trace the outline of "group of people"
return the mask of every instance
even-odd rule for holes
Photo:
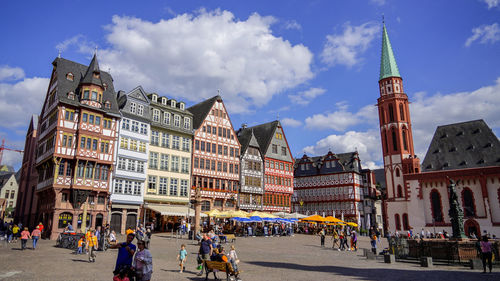
[[[357,244],[358,236],[355,230],[348,228],[335,228],[331,231],[332,247],[333,249],[337,248],[338,251],[357,251]],[[327,233],[327,229],[323,228],[317,233],[320,237],[321,241],[321,247],[325,247],[325,240]]]
[[[231,246],[229,253],[226,253],[225,248],[219,243],[217,243],[217,240],[209,237],[211,236],[207,233],[203,233],[201,241],[197,259],[198,263],[198,269],[201,271],[197,274],[202,276],[204,269],[203,265],[205,261],[210,261],[229,262],[237,276],[238,272],[239,274],[238,267],[239,260],[234,245]],[[181,273],[182,271],[182,265],[181,266]]]
[[[130,281],[130,277],[134,275],[137,281],[147,281],[151,280],[153,269],[152,256],[150,252],[146,247],[146,244],[144,240],[137,240],[137,246],[133,244],[134,239],[137,236],[133,232],[127,234],[125,242],[115,244],[110,246],[111,249],[118,249],[117,261],[113,273],[114,274],[113,281]]]
[[[41,222],[30,232],[28,227],[23,227],[22,223],[15,224],[11,222],[12,223],[1,223],[0,229],[4,234],[4,238],[7,243],[17,243],[18,240],[21,240],[21,250],[27,249],[27,242],[30,238],[32,241],[32,250],[35,250],[38,242],[41,238],[44,227]]]

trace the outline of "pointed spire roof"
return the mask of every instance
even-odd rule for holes
[[[85,75],[83,79],[82,78],[82,83],[87,84],[92,84],[97,85],[102,87],[103,86],[102,82],[100,78],[100,72],[99,65],[97,59],[96,53],[94,53],[94,55]],[[97,76],[95,75],[93,74],[97,74]]]
[[[380,76],[379,81],[385,78],[392,77],[401,77],[398,68],[394,55],[385,24],[384,23],[383,28],[382,49],[380,69]]]

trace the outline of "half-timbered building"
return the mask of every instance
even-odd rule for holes
[[[239,187],[240,149],[240,144],[229,117],[221,96],[218,95],[193,106],[187,109],[193,114],[194,141],[192,179],[193,177],[192,196],[194,196],[194,188],[201,187],[202,205],[202,211],[208,211],[213,208],[220,210],[228,210],[235,209],[236,205]]]
[[[39,130],[36,161],[38,180],[36,190],[38,197],[38,211],[51,239],[55,239],[68,223],[77,229],[85,221],[86,226],[94,227],[106,224],[108,208],[107,208],[116,141],[118,132],[118,121],[120,117],[111,75],[99,69],[97,58],[95,53],[89,67],[60,57],[55,59],[46,97],[39,119]]]

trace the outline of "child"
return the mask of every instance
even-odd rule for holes
[[[185,263],[187,258],[187,251],[185,250],[185,246],[186,245],[182,244],[178,255],[177,258],[179,260],[180,272],[181,273],[182,273],[185,267],[184,266]]]
[[[237,263],[238,265],[239,261],[237,254],[235,250],[235,246],[233,245],[231,245],[231,246],[228,257],[229,257],[229,261],[231,264],[233,268],[234,272],[238,273],[238,268]]]
[[[84,240],[83,235],[78,242],[78,249],[77,254],[82,254],[83,252],[83,248]]]

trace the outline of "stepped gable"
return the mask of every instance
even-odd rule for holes
[[[119,110],[113,83],[113,77],[107,72],[103,71],[99,71],[100,81],[102,81],[101,85],[104,89],[103,94],[103,106],[99,109],[80,103],[80,84],[85,83],[83,80],[90,67],[59,57],[54,60],[52,64],[56,67],[55,71],[57,72],[57,97],[60,102],[79,107],[88,107],[94,110],[99,110],[112,115],[119,117]],[[67,94],[71,92],[74,92],[74,99],[69,98]],[[104,104],[108,100],[110,104],[110,108],[106,108]],[[73,80],[67,79],[69,73],[73,74]],[[93,68],[98,67],[97,61],[95,61]]]
[[[465,122],[446,125],[437,127],[434,135],[422,165],[424,171],[429,171],[450,170],[491,166],[500,166],[500,143],[498,139],[487,124],[482,119]]]
[[[221,96],[220,95],[216,95],[216,96],[201,102],[186,109],[193,114],[193,129],[196,130],[198,129],[206,118],[212,108],[214,104],[217,100],[222,100]]]

